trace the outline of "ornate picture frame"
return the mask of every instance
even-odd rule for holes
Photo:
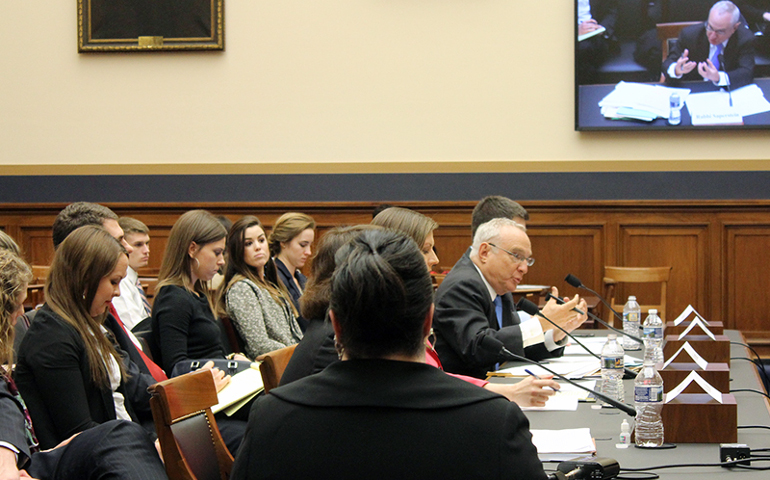
[[[224,50],[224,0],[78,0],[78,53],[101,52],[152,51],[197,50]]]

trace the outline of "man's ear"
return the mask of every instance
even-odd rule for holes
[[[487,261],[492,249],[492,247],[488,244],[490,243],[483,242],[485,243],[481,243],[478,249],[478,257],[483,264]]]

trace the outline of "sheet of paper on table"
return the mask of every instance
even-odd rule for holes
[[[536,446],[539,456],[542,461],[551,460],[557,461],[570,459],[578,456],[591,454],[596,452],[596,448],[589,428],[577,428],[575,429],[545,430],[532,429],[532,442]]]
[[[591,393],[567,383],[560,382],[560,388],[558,392],[549,398],[544,407],[520,407],[524,411],[576,411],[578,406],[578,401],[586,401],[589,397]],[[590,389],[595,389],[596,383],[595,379],[586,381],[576,382]]]

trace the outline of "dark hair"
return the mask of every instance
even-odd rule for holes
[[[393,205],[385,203],[379,205],[375,207],[372,213],[372,218],[374,219],[378,215],[385,210],[393,207]]]
[[[225,304],[225,295],[229,288],[236,282],[245,278],[265,288],[270,294],[274,301],[280,305],[288,304],[297,316],[293,302],[289,301],[290,296],[286,288],[277,278],[277,269],[272,259],[268,256],[267,262],[264,268],[264,279],[259,277],[257,269],[247,264],[244,259],[245,235],[246,230],[257,225],[264,231],[264,227],[256,216],[245,216],[234,223],[228,232],[226,246],[226,255],[227,259],[225,269],[224,278],[217,293],[217,314],[222,317],[227,316]]]
[[[358,226],[335,227],[323,235],[316,248],[316,252],[311,265],[310,274],[303,293],[300,299],[300,309],[303,317],[310,320],[321,320],[325,319],[331,296],[331,281],[335,266],[335,255],[338,249],[363,231],[370,230],[378,230],[383,228],[375,225],[356,225]]]
[[[332,278],[332,291],[330,307],[341,329],[338,339],[349,358],[381,358],[388,355],[399,354],[413,356],[424,350],[424,321],[432,303],[432,283],[422,254],[414,241],[403,234],[388,230],[363,231],[338,250],[335,256],[336,268]]]
[[[475,235],[476,231],[480,225],[496,218],[504,218],[513,219],[517,217],[521,218],[525,220],[529,220],[529,214],[520,204],[506,197],[496,195],[484,197],[474,208],[472,215],[472,239]]]
[[[105,220],[110,219],[118,221],[118,216],[111,210],[103,205],[87,202],[75,202],[64,208],[57,216],[53,224],[53,242],[55,250],[59,246],[70,233],[82,226],[91,225],[101,226]]]
[[[217,215],[216,218],[228,232],[232,228],[233,224],[232,220],[231,220],[227,217],[223,215]]]

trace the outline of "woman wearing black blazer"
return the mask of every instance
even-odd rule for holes
[[[425,342],[430,332],[432,317],[432,284],[422,255],[413,240],[388,230],[372,230],[361,233],[337,252],[329,315],[335,333],[337,350],[342,360],[315,374],[274,390],[254,403],[244,444],[235,461],[231,478],[235,480],[270,478],[316,478],[321,471],[336,479],[384,478],[418,478],[422,479],[477,478],[543,479],[547,478],[531,441],[528,421],[517,405],[503,397],[450,376],[425,363]],[[309,448],[301,455],[286,455],[296,447],[298,439]]]
[[[123,247],[101,227],[87,226],[75,230],[57,249],[45,287],[45,304],[38,312],[19,348],[15,378],[32,415],[42,448],[50,448],[74,434],[115,419],[152,422],[147,387],[155,382],[151,376],[142,373],[115,344],[103,325],[108,315],[108,306],[113,297],[119,295],[119,283],[126,273],[128,259]]]

